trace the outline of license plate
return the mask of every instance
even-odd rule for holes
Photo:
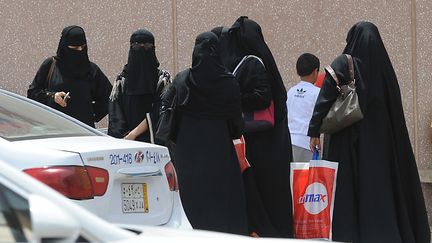
[[[149,213],[148,201],[147,188],[147,183],[123,183],[121,185],[122,189],[121,194],[122,192],[122,213]]]

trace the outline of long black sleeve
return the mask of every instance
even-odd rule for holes
[[[310,137],[320,137],[320,130],[323,118],[325,117],[333,104],[338,97],[339,93],[333,80],[327,76],[326,76],[321,89],[315,105],[312,117],[309,124],[308,135]]]
[[[37,101],[44,104],[48,104],[48,101],[53,101],[54,99],[54,93],[56,92],[50,92],[48,89],[48,83],[47,79],[48,73],[52,63],[52,57],[48,57],[50,58],[45,59],[38,70],[34,78],[27,91],[27,97],[29,98]]]
[[[94,99],[94,103],[93,105],[95,117],[94,119],[97,123],[99,121],[108,114],[108,108],[109,98],[112,88],[112,86],[108,79],[99,67],[95,64],[94,65],[96,70],[94,80],[96,87],[94,90],[93,99]]]

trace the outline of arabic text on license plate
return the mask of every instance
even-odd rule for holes
[[[124,183],[121,185],[122,189],[122,213],[149,213],[148,201],[147,188],[147,183]]]

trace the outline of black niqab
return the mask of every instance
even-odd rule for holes
[[[205,32],[197,36],[193,52],[191,74],[187,82],[190,92],[190,102],[186,105],[185,110],[196,115],[209,118],[232,118],[241,113],[239,87],[233,76],[223,65],[216,51],[218,39],[214,33],[210,32]]]
[[[82,27],[72,25],[74,26],[69,26],[63,29],[59,43],[58,47],[57,52],[58,65],[60,69],[62,74],[66,77],[78,78],[82,79],[88,77],[91,68],[86,45],[82,51],[72,49],[67,46],[81,46],[87,44],[85,33]]]
[[[236,20],[229,30],[227,34],[223,35],[218,47],[221,52],[221,58],[226,67],[233,70],[242,58],[246,55],[255,55],[259,57],[263,60],[267,73],[271,87],[272,96],[275,103],[275,120],[276,122],[284,120],[286,116],[286,89],[272,54],[264,39],[260,25],[244,15]]]
[[[126,94],[132,95],[155,94],[157,83],[159,78],[158,73],[159,62],[156,56],[154,43],[155,43],[153,34],[149,31],[145,29],[139,29],[132,34],[130,40],[131,48],[130,46],[128,61],[124,71],[126,79],[125,82],[125,86]]]

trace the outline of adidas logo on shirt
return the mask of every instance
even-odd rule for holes
[[[307,91],[302,88],[298,89],[297,90],[297,94],[295,95],[294,96],[298,98],[304,98],[304,96],[305,98],[304,93],[307,93],[305,92]]]

